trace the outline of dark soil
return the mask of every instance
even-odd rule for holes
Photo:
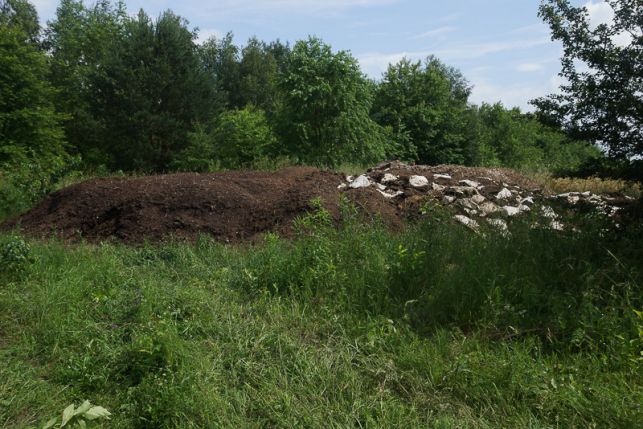
[[[311,200],[319,196],[335,220],[339,220],[340,191],[336,188],[343,180],[342,174],[306,167],[294,167],[275,172],[239,171],[208,174],[189,173],[142,177],[101,178],[73,185],[52,194],[27,213],[2,225],[2,230],[19,226],[24,233],[39,237],[55,235],[65,240],[74,241],[82,239],[92,242],[113,239],[129,243],[140,243],[146,241],[159,241],[170,236],[182,239],[194,240],[203,233],[223,242],[254,241],[269,230],[286,236],[291,235],[293,219],[311,210]],[[346,193],[349,199],[361,208],[365,216],[378,215],[393,228],[401,225],[395,206],[384,200],[375,189],[365,189],[358,193]]]

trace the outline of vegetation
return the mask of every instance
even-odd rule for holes
[[[113,413],[108,427],[344,427],[348,426],[461,428],[566,427],[635,428],[643,395],[640,373],[643,320],[641,316],[641,247],[634,244],[642,232],[631,230],[628,240],[605,240],[599,229],[585,228],[582,233],[562,233],[513,224],[510,239],[486,230],[484,238],[448,221],[448,216],[433,208],[427,221],[398,236],[363,221],[347,206],[339,231],[330,224],[323,209],[297,221],[300,236],[292,242],[268,235],[262,244],[248,248],[219,245],[204,237],[195,245],[168,242],[161,246],[82,245],[69,248],[61,243],[27,243],[14,236],[2,236],[3,255],[21,269],[3,270],[0,297],[2,336],[0,376],[0,418],[8,428],[40,424],[70,403],[88,399]]]
[[[564,48],[561,75],[568,82],[561,86],[562,93],[533,101],[547,121],[564,125],[568,132],[580,138],[604,145],[615,158],[626,159],[643,154],[643,72],[641,67],[643,44],[643,5],[640,0],[607,0],[614,13],[613,23],[592,24],[584,7],[573,7],[568,0],[546,0],[541,5],[539,14],[552,29],[552,39],[562,42]]]

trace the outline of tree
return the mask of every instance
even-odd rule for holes
[[[398,143],[396,156],[406,159],[428,164],[449,163],[463,164],[469,162],[470,158],[466,135],[467,121],[467,102],[471,87],[458,70],[445,65],[434,57],[430,57],[424,62],[414,62],[404,59],[394,65],[389,65],[378,87],[372,112],[372,116],[379,124],[391,127]]]
[[[97,83],[106,80],[106,65],[109,57],[119,44],[124,36],[124,28],[127,17],[123,3],[119,2],[114,6],[110,1],[102,0],[89,9],[79,0],[62,0],[57,10],[56,18],[49,25],[45,33],[45,46],[51,55],[51,64],[50,79],[59,92],[55,100],[58,110],[68,115],[68,119],[65,123],[65,133],[72,148],[82,155],[85,163],[91,165],[109,164],[109,154],[105,147],[106,121],[98,115],[96,105],[101,96]]]
[[[614,13],[613,22],[594,25],[589,21],[589,13],[585,7],[573,7],[568,0],[544,0],[539,9],[539,15],[551,27],[552,39],[563,43],[562,69],[559,75],[566,80],[560,88],[561,93],[533,100],[533,104],[540,110],[539,114],[544,121],[561,125],[574,137],[591,141],[607,149],[610,156],[619,159],[643,156],[643,2],[639,0],[607,0]]]
[[[240,74],[239,89],[236,103],[236,107],[241,108],[250,104],[265,110],[273,111],[277,97],[277,64],[276,60],[272,54],[267,48],[266,44],[253,37],[243,49],[239,68]]]
[[[69,165],[70,159],[65,150],[64,137],[61,123],[63,116],[57,113],[52,102],[55,92],[46,79],[47,73],[47,61],[44,53],[27,41],[26,34],[21,28],[0,24],[0,207],[19,210],[32,199],[37,198],[47,191],[56,180]]]
[[[250,105],[243,109],[226,111],[221,114],[210,128],[198,124],[195,131],[189,134],[190,144],[186,149],[181,152],[174,165],[178,170],[205,172],[219,167],[228,168],[250,168],[274,151],[276,144],[276,139],[267,121],[263,111]]]
[[[130,170],[162,171],[168,168],[175,156],[187,146],[187,134],[192,130],[193,124],[211,117],[211,84],[200,63],[195,42],[196,34],[188,30],[186,21],[168,10],[154,22],[141,10],[136,18],[128,19],[124,26],[124,34],[119,43],[113,45],[113,49],[104,65],[104,71],[95,82],[95,116],[105,122],[103,149],[110,154],[113,168]]]
[[[330,46],[323,43],[320,39],[311,37],[307,40],[297,42],[289,56],[286,70],[280,80],[280,86],[283,92],[283,105],[281,109],[279,125],[280,134],[290,155],[296,156],[303,162],[335,166],[342,162],[372,162],[384,157],[384,132],[369,116],[372,99],[369,83],[360,71],[357,61],[348,53],[344,51],[333,53]]]
[[[37,12],[35,8],[29,1],[23,0],[0,0],[0,25],[10,26],[19,28],[24,34],[30,43],[37,43],[40,32],[39,22]]]

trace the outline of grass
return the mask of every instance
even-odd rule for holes
[[[615,179],[609,179],[597,177],[582,178],[560,177],[554,177],[549,174],[532,174],[529,176],[542,186],[546,192],[555,194],[567,192],[578,191],[584,192],[589,191],[596,194],[621,193],[634,198],[640,198],[643,194],[640,182]]]
[[[570,428],[633,428],[641,422],[643,397],[641,382],[641,289],[643,253],[639,230],[620,237],[601,235],[602,225],[564,233],[530,228],[527,222],[513,224],[510,239],[486,231],[482,236],[450,222],[448,214],[433,208],[427,221],[403,233],[391,234],[375,223],[365,223],[347,206],[342,227],[333,229],[323,209],[297,221],[299,237],[291,242],[269,234],[260,246],[228,247],[203,238],[194,244],[174,242],[136,247],[108,244],[71,246],[57,242],[26,242],[17,234],[0,236],[2,267],[0,287],[0,428],[38,427],[69,405],[86,399],[113,412],[108,428],[289,427]]]

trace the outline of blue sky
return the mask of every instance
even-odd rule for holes
[[[396,62],[404,56],[419,60],[431,54],[460,69],[474,87],[471,99],[474,103],[502,101],[508,107],[517,106],[529,111],[528,100],[555,91],[560,83],[559,76],[561,46],[550,40],[549,30],[536,15],[540,0],[244,0],[177,1],[127,0],[128,12],[135,14],[141,7],[154,17],[167,8],[188,19],[192,27],[198,27],[202,38],[234,32],[236,44],[242,44],[253,35],[267,41],[278,39],[292,42],[316,34],[336,49],[349,50],[359,60],[364,72],[374,78],[379,78],[389,62]],[[601,0],[573,0],[574,5],[588,5],[591,19],[597,22],[609,21],[611,9]],[[53,18],[58,0],[33,0],[43,22]]]

